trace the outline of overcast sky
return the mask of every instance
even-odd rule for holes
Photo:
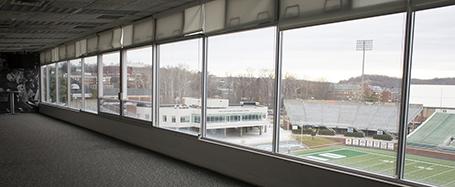
[[[373,40],[373,51],[366,51],[365,74],[376,74],[397,77],[401,77],[402,69],[404,31],[405,23],[405,13],[322,25],[284,31],[283,60],[283,75],[291,75],[299,79],[314,80],[321,80],[335,82],[361,75],[362,51],[356,51],[356,40]],[[252,74],[256,76],[274,72],[275,48],[275,27],[254,30],[210,37],[208,52],[208,73],[219,76]],[[431,10],[421,11],[416,14],[416,21],[412,78],[455,77],[453,73],[455,69],[455,25],[452,19],[455,18],[455,6]],[[195,71],[201,68],[200,59],[201,45],[199,40],[191,40],[177,43],[162,45],[160,51],[161,66],[174,66],[182,64]],[[147,61],[152,58],[150,52],[137,52],[136,55],[128,55],[130,61]]]

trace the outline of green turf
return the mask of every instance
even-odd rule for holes
[[[315,159],[318,161],[322,161],[351,168],[379,174],[393,176],[395,172],[396,158],[396,152],[374,149],[355,147],[350,147],[342,145],[327,147],[296,152],[293,154],[296,156],[309,159]],[[406,158],[405,167],[405,179],[439,186],[455,187],[455,161],[451,160],[444,160],[431,158],[408,154]]]

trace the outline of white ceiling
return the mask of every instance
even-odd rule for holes
[[[0,52],[28,52],[39,51],[46,48],[53,47],[62,43],[93,33],[157,13],[172,8],[195,1],[196,0],[0,0]]]

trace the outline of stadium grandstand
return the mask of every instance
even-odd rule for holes
[[[407,142],[408,145],[421,148],[427,148],[439,150],[451,151],[455,151],[455,127],[454,129],[455,121],[455,113],[452,113],[437,111],[423,123],[414,131],[408,135]]]
[[[292,126],[304,126],[308,125],[313,126],[325,126],[331,128],[337,128],[342,129],[353,128],[363,130],[384,130],[393,133],[397,133],[399,114],[399,108],[398,104],[391,103],[379,104],[372,104],[344,101],[305,100],[291,99],[289,100],[284,100],[284,104],[288,118]],[[418,104],[411,104],[409,108],[409,120],[411,121],[417,117],[423,109],[423,106]]]

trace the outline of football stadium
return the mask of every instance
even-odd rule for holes
[[[287,151],[293,156],[342,166],[364,171],[377,173],[388,176],[395,175],[397,152],[398,115],[399,105],[390,103],[380,104],[376,103],[372,104],[346,101],[327,101],[290,99],[292,100],[284,100],[285,112],[285,117],[289,120],[288,124],[297,140],[306,146],[302,149]],[[405,166],[405,179],[441,186],[455,186],[455,133],[455,113],[447,109],[437,109],[425,107],[421,104],[410,104],[408,114],[409,122],[416,124],[417,128],[411,129],[407,137],[406,159]],[[378,139],[380,134],[386,134],[392,137],[391,139]],[[322,129],[332,130],[333,134],[321,134]],[[318,133],[305,133],[309,129],[314,129]],[[359,136],[349,136],[350,132],[358,132]]]

